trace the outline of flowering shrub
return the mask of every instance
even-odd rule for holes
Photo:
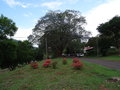
[[[81,63],[79,59],[75,58],[73,58],[73,62],[72,66],[76,69],[80,69],[83,65],[82,61]]]
[[[45,63],[51,63],[51,59],[47,59],[46,61],[45,59]]]
[[[43,67],[49,67],[50,64],[49,63],[45,63],[44,62]]]
[[[31,62],[31,64],[30,64],[33,69],[39,68],[38,67],[38,63],[36,62]]]
[[[52,65],[51,63],[53,69],[56,69],[57,62],[55,61],[53,63],[52,61]]]
[[[72,66],[76,69],[80,69],[83,65],[83,63],[79,62],[75,62],[77,63],[73,63]]]
[[[43,67],[47,67],[46,68],[50,66],[51,62],[51,59],[47,59],[47,61],[46,59],[43,65]]]
[[[81,61],[80,60],[76,58],[73,58],[73,63],[77,63]]]

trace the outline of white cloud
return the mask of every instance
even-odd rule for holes
[[[20,6],[24,8],[26,8],[31,4],[26,4],[22,2],[20,2],[13,0],[3,0],[11,7],[16,6]]]
[[[100,24],[106,22],[116,15],[120,15],[120,7],[119,3],[120,5],[120,0],[107,0],[107,2],[96,7],[91,10],[85,14],[86,20],[87,20],[87,24],[86,29],[92,32],[93,36],[96,36],[98,33],[96,29],[99,25]]]
[[[24,13],[25,18],[26,17],[29,17],[33,15],[33,14],[29,12],[30,13]]]
[[[55,9],[62,5],[63,3],[62,2],[54,1],[52,2],[46,2],[41,4],[41,6],[46,7],[50,9]]]
[[[17,40],[23,40],[21,41],[26,40],[27,40],[27,38],[31,33],[32,35],[32,28],[19,28],[15,35],[11,38],[13,38]]]

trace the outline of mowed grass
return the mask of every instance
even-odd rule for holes
[[[77,70],[73,69],[71,65],[72,63],[72,59],[67,59],[68,62],[67,65],[63,65],[62,63],[62,59],[61,58],[55,59],[54,60],[54,61],[58,61],[57,67],[56,69],[52,69],[52,67],[46,68],[44,68],[42,67],[43,61],[40,61],[39,64],[39,68],[37,69],[32,69],[29,64],[21,68],[17,68],[17,69],[13,71],[5,72],[0,73],[0,90],[120,90],[120,82],[107,82],[107,79],[113,77],[120,77],[120,71],[114,70],[109,69],[98,65],[89,63],[84,61],[85,62],[81,61],[85,64],[81,70]]]
[[[120,56],[105,56],[103,57],[87,57],[90,58],[102,60],[106,60],[113,61],[120,61]]]

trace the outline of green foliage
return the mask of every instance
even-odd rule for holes
[[[34,56],[34,49],[31,43],[27,41],[23,41],[22,43],[22,41],[18,41],[17,53],[17,57],[18,63],[22,63],[21,64],[25,63],[30,62],[30,61],[35,59]]]
[[[96,49],[93,48],[93,49],[85,51],[87,52],[86,55],[87,56],[97,56],[97,52]]]
[[[97,46],[97,40],[100,38],[96,37],[91,37],[87,43],[86,46],[94,47],[96,50]]]
[[[89,46],[94,48],[92,50],[88,50],[86,55],[89,56],[96,56],[97,54],[97,50],[99,47],[98,42],[99,44],[99,38],[97,37],[91,37],[88,42],[87,42],[85,46]]]
[[[57,67],[57,61],[53,61],[51,64],[53,69],[56,69]]]
[[[17,54],[16,56],[17,50],[17,45],[15,41],[11,39],[8,39],[8,37],[13,36],[14,36],[14,35],[17,30],[17,28],[14,22],[10,19],[2,15],[0,17],[0,67],[3,68],[9,68],[11,70],[15,69],[16,65],[17,60],[16,62]]]
[[[111,49],[109,48],[113,45],[112,42],[111,38],[103,35],[98,36],[100,37],[94,37],[90,38],[86,45],[87,46],[93,47],[93,49],[92,50],[88,50],[87,52],[87,56],[97,56],[98,53],[99,55],[100,56],[104,56],[113,54],[117,53],[117,50],[114,50],[114,51]],[[115,48],[114,47],[114,49],[115,49]]]
[[[98,42],[99,48],[99,50],[102,55],[103,56],[104,56],[108,55],[108,51],[111,45],[111,39],[109,37],[101,36],[100,37]]]
[[[14,22],[10,19],[2,15],[0,17],[0,40],[7,38],[9,36],[14,36],[15,32],[17,31],[17,28]]]
[[[40,44],[39,47],[34,49],[34,54],[35,60],[40,61],[38,60],[43,60],[44,55],[42,54],[44,54],[43,51],[44,50],[42,46]]]
[[[120,16],[116,16],[112,18],[112,19],[105,23],[101,24],[99,24],[101,25],[97,27],[99,28],[97,28],[101,35],[107,38],[107,37],[111,38],[111,42],[112,40],[111,44],[116,47],[119,51],[120,54]]]
[[[108,51],[108,55],[117,55],[118,51],[118,49],[114,48],[109,48]]]
[[[30,42],[26,41],[17,41],[10,39],[6,39],[1,41],[0,42],[0,67],[3,68],[9,68],[11,70],[15,69],[15,67],[19,64],[29,63],[30,61],[35,60],[36,56],[36,55],[35,51],[36,52],[35,48],[33,48],[32,44]]]
[[[76,55],[76,53],[83,53],[84,43],[81,43],[80,39],[75,39],[71,41],[66,48],[65,51],[66,54]]]
[[[1,41],[0,42],[0,67],[3,68],[10,68],[8,69],[13,70],[14,69],[16,65],[17,51],[17,45],[15,41],[13,40],[7,40],[9,39]]]

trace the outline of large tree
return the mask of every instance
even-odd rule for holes
[[[4,39],[8,37],[9,36],[13,36],[17,30],[17,28],[14,22],[10,19],[2,15],[0,17],[0,39]]]
[[[15,68],[16,64],[16,60],[17,56],[16,53],[17,45],[15,41],[11,39],[9,39],[9,37],[14,35],[17,30],[17,28],[14,22],[10,19],[2,15],[0,17],[0,67],[3,68],[10,68],[8,69],[13,70]]]
[[[112,44],[113,45],[119,50],[119,55],[120,53],[120,16],[116,16],[114,17],[110,20],[109,21],[102,24],[99,24],[101,25],[97,27],[99,28],[97,28],[101,35],[102,36],[103,36],[107,38],[111,38]]]
[[[58,56],[60,56],[65,48],[66,48],[71,41],[76,38],[81,38],[84,34],[85,36],[86,32],[83,27],[83,24],[87,23],[85,22],[85,18],[82,16],[81,15],[79,11],[69,10],[67,10],[63,12],[59,11],[51,11],[47,13],[44,17],[40,18],[38,22],[33,30],[33,35],[31,36],[33,41],[36,41],[40,43],[38,44],[45,43],[45,39],[47,43],[47,47],[50,47],[54,53]]]

